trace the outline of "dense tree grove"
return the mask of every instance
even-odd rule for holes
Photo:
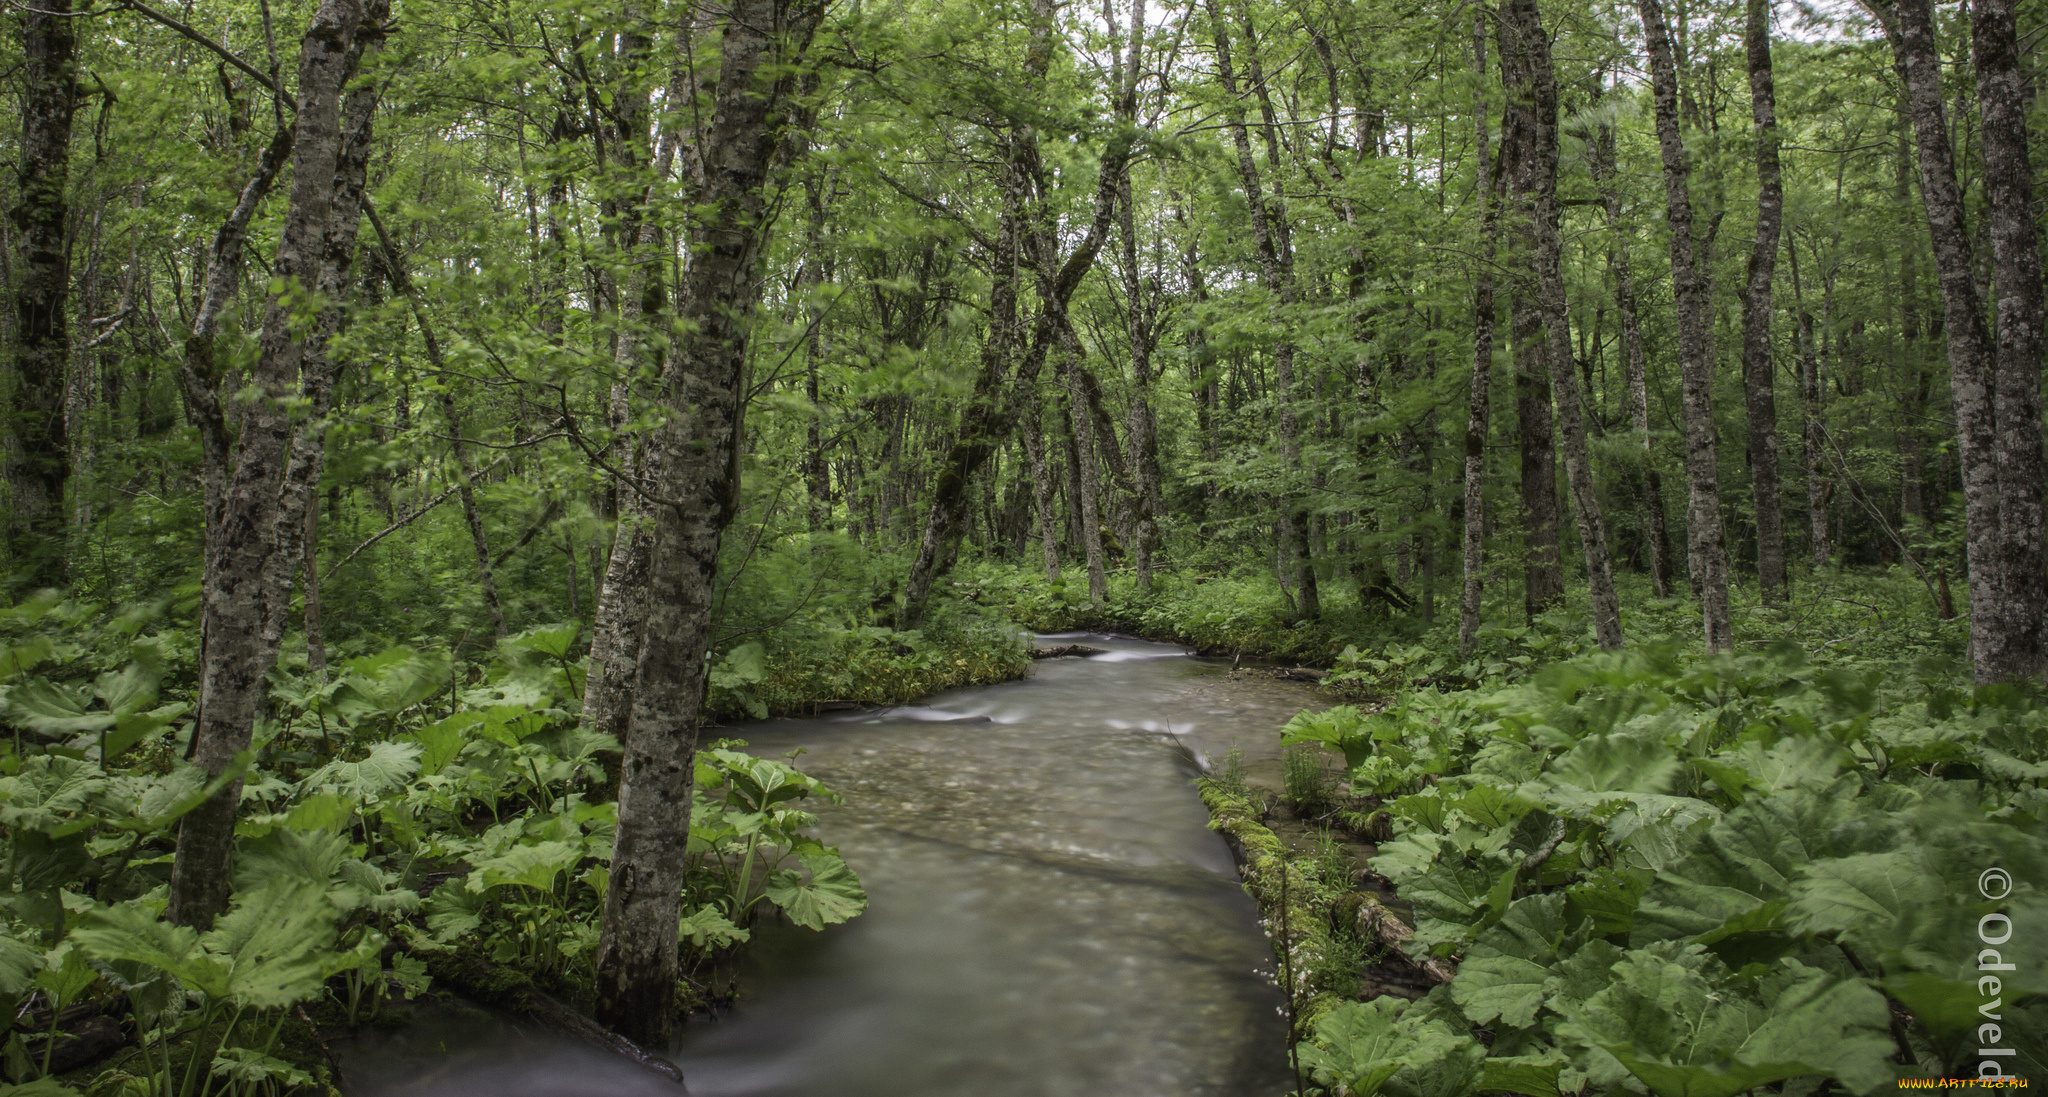
[[[1789,615],[1815,577],[1893,568],[1924,585],[1927,619],[1965,616],[1977,682],[2038,682],[2048,668],[2048,564],[2041,405],[2044,311],[2029,152],[2040,11],[2014,1],[1865,0],[1864,8],[1676,0],[1173,0],[897,0],[655,0],[583,5],[537,0],[192,0],[180,6],[38,0],[8,10],[5,234],[5,547],[13,603],[50,588],[102,606],[153,604],[183,639],[162,646],[168,678],[190,693],[186,755],[218,781],[180,823],[166,917],[203,928],[226,911],[247,752],[271,740],[277,685],[399,642],[481,666],[508,636],[576,621],[580,724],[624,747],[602,764],[618,808],[593,970],[598,1018],[657,1043],[669,1030],[697,735],[710,709],[766,711],[749,690],[792,669],[969,630],[986,575],[1037,576],[1081,603],[1230,575],[1276,592],[1292,625],[1412,637],[1437,626],[1469,651],[1486,629],[1548,618],[1615,650],[1645,607],[1689,606],[1688,642],[1710,652],[1780,635],[1744,636],[1731,604]]]

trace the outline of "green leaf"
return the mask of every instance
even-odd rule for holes
[[[1471,1021],[1482,1025],[1497,1018],[1505,1025],[1523,1029],[1533,1024],[1545,997],[1545,985],[1558,958],[1557,949],[1566,931],[1564,895],[1531,896],[1514,902],[1501,921],[1484,932],[1474,943],[1450,985],[1453,998]]]
[[[460,755],[467,741],[467,731],[484,721],[483,715],[474,711],[464,710],[420,729],[412,735],[422,748],[419,776],[432,776],[439,773]]]
[[[421,748],[419,744],[393,741],[379,741],[372,745],[367,756],[359,761],[333,761],[316,771],[301,783],[301,789],[335,792],[358,800],[367,800],[406,786],[419,771]]]
[[[338,868],[349,853],[349,841],[341,835],[323,830],[299,830],[286,827],[276,829],[258,838],[244,840],[239,847],[234,879],[237,891],[251,891],[270,886],[312,885],[324,889],[330,885]]]
[[[52,1078],[45,1077],[17,1085],[0,1085],[0,1097],[80,1097],[79,1091],[71,1087],[64,1085]]]
[[[537,627],[504,640],[503,644],[512,650],[543,655],[557,660],[565,659],[574,647],[580,628],[579,624],[573,622],[561,625]]]
[[[1815,860],[1893,844],[1893,829],[1872,818],[1866,805],[1800,791],[1764,798],[1737,807],[1705,833],[1689,857],[1659,873],[1644,895],[1632,926],[1632,938],[1635,944],[1711,933],[1773,901],[1791,899],[1793,879]]]
[[[60,1011],[99,979],[99,973],[90,966],[84,952],[77,947],[61,946],[51,954],[50,961],[35,975],[35,985],[45,991],[54,1001],[54,1008]]]
[[[66,686],[39,677],[11,687],[0,704],[7,716],[32,730],[48,735],[67,735],[82,732],[98,732],[114,726],[114,714],[106,711],[88,711],[93,699],[90,688]]]
[[[515,845],[499,856],[475,861],[466,886],[473,892],[485,892],[493,888],[509,885],[528,887],[545,892],[553,892],[558,877],[574,868],[583,856],[581,846],[562,841],[550,841],[531,845]]]
[[[1319,1020],[1313,1042],[1299,1045],[1298,1052],[1302,1066],[1311,1071],[1316,1082],[1325,1086],[1344,1086],[1359,1097],[1374,1097],[1388,1078],[1408,1063],[1403,1054],[1411,1043],[1397,1022],[1409,1003],[1390,997],[1380,997],[1364,1003],[1346,1002]]]
[[[798,859],[810,878],[808,884],[794,871],[780,870],[770,875],[764,889],[766,896],[796,924],[816,931],[827,925],[844,922],[867,909],[868,897],[851,869],[838,854],[828,853],[802,853]]]
[[[189,973],[202,977],[208,974],[195,966],[205,961],[197,930],[165,922],[152,910],[134,902],[101,907],[85,915],[80,925],[72,930],[71,939],[90,956],[106,961],[132,961],[183,978]],[[215,980],[215,987],[224,987],[224,980]],[[185,979],[196,984],[202,979]]]
[[[312,1076],[287,1062],[248,1047],[229,1047],[221,1049],[211,1062],[211,1074],[240,1084],[252,1086],[274,1081],[287,1088],[312,1085],[314,1080]]]
[[[737,942],[744,942],[750,940],[750,932],[735,925],[715,906],[704,906],[679,920],[679,935],[699,949],[718,950]]]
[[[42,950],[0,932],[0,996],[15,998],[27,992],[34,983],[37,974],[44,964],[44,954]]]
[[[1597,792],[1608,791],[1651,793],[1668,793],[1683,768],[1673,752],[1664,742],[1623,735],[1597,735],[1584,738],[1566,754],[1552,762],[1545,775],[1550,785]]]
[[[1863,853],[1811,863],[1793,884],[1785,919],[1795,931],[1806,933],[1836,933],[1852,943],[1863,942],[1885,947],[1902,946],[1901,929],[1920,921],[1930,897],[1943,894],[1943,882],[1925,868],[1915,850],[1896,850],[1878,853]]]
[[[235,904],[200,941],[207,951],[225,962],[228,969],[226,995],[241,1005],[257,1008],[275,1008],[295,1003],[318,994],[324,981],[323,966],[335,938],[334,910],[321,887],[297,883],[271,886],[238,897]]]

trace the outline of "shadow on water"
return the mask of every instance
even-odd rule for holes
[[[1263,744],[1300,703],[1296,692],[1218,704],[1208,665],[1161,644],[1087,635],[1105,655],[1040,662],[1031,680],[938,695],[921,706],[821,719],[768,721],[736,730],[762,755],[805,748],[802,765],[847,798],[821,810],[821,837],[841,846],[872,897],[867,914],[819,934],[780,925],[759,926],[742,975],[743,999],[730,1013],[686,1025],[673,1052],[695,1097],[1270,1097],[1287,1092],[1281,999],[1271,979],[1272,957],[1225,847],[1190,786],[1196,753],[1214,756],[1238,737]],[[401,1086],[364,1075],[359,1092],[510,1097],[657,1092],[659,1083],[591,1054],[475,1035],[467,1051]]]

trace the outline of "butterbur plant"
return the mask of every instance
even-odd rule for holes
[[[837,850],[803,833],[817,818],[796,805],[813,796],[837,803],[838,795],[794,767],[795,752],[785,761],[755,757],[733,748],[744,743],[722,741],[697,755],[697,791],[691,826],[686,879],[699,906],[716,907],[724,919],[734,926],[746,926],[763,903],[771,905],[794,923],[814,930],[850,919],[866,908],[867,896]]]
[[[1504,1091],[1535,1095],[1645,1091],[1664,1097],[1724,1097],[1768,1085],[1806,1094],[1824,1083],[1865,1095],[1903,1075],[1967,1076],[1977,1070],[1980,925],[2009,926],[1999,1026],[2013,1052],[2006,1074],[2044,1076],[2048,1032],[2048,791],[2048,747],[2042,707],[2008,688],[1965,693],[1938,714],[1913,678],[1872,667],[1815,669],[1789,647],[1759,656],[1683,662],[1662,651],[1597,656],[1547,669],[1521,688],[1441,698],[1417,694],[1350,764],[1356,782],[1385,781],[1380,765],[1440,767],[1427,784],[1387,800],[1395,831],[1371,863],[1415,909],[1410,957],[1457,962],[1457,976],[1421,1001],[1350,1003],[1323,1018],[1302,1060],[1329,1091],[1409,1095]],[[1979,893],[1979,872],[1996,865],[2016,883],[1996,901]]]

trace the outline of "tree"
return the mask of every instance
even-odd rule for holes
[[[1781,227],[1783,202],[1770,42],[1770,8],[1765,0],[1745,0],[1745,49],[1757,148],[1758,215],[1743,295],[1743,375],[1749,431],[1748,447],[1755,514],[1760,591],[1765,600],[1782,601],[1788,596],[1779,473],[1771,327],[1773,313],[1772,288]]]
[[[784,145],[801,67],[825,10],[822,0],[733,0],[721,28],[719,71],[700,155],[704,168],[687,239],[693,256],[683,284],[673,348],[662,383],[667,419],[649,439],[647,460],[653,527],[650,545],[648,605],[619,790],[618,820],[597,959],[597,1020],[647,1047],[667,1045],[675,993],[683,859],[689,840],[696,736],[702,713],[720,542],[736,510],[744,376],[753,308],[760,293],[760,262],[771,223],[766,186]]]
[[[1577,527],[1585,560],[1597,641],[1604,650],[1623,646],[1618,597],[1613,584],[1605,524],[1592,469],[1579,382],[1574,372],[1559,239],[1557,92],[1549,42],[1533,0],[1508,0],[1500,10],[1502,73],[1508,92],[1503,138],[1511,186],[1526,223],[1526,239],[1517,258],[1530,266],[1518,279],[1515,307],[1517,340],[1530,340],[1529,357],[1541,359],[1548,371]]]
[[[14,278],[13,387],[8,476],[11,512],[8,529],[13,554],[27,565],[24,579],[36,587],[60,585],[66,576],[64,493],[72,462],[65,420],[65,398],[71,349],[68,316],[71,280],[68,189],[72,124],[78,96],[76,29],[79,21],[68,0],[50,0],[22,8],[24,116],[17,168],[17,197],[9,218],[20,237],[22,269]]]
[[[1709,291],[1697,255],[1693,227],[1693,207],[1688,185],[1689,159],[1680,127],[1677,64],[1660,0],[1637,0],[1651,68],[1656,130],[1663,165],[1673,284],[1676,303],[1689,500],[1688,533],[1691,555],[1699,561],[1705,643],[1709,652],[1732,648],[1727,559],[1722,516],[1712,406],[1713,354],[1711,344]]]
[[[343,91],[365,51],[381,36],[384,10],[353,0],[321,0],[301,41],[295,109],[289,143],[294,178],[275,261],[275,290],[267,298],[252,381],[256,394],[242,409],[237,449],[230,455],[219,393],[220,373],[209,334],[196,324],[184,363],[189,410],[207,441],[209,486],[217,492],[208,506],[199,707],[193,734],[193,759],[215,777],[226,774],[249,744],[279,644],[277,601],[287,595],[279,580],[298,558],[296,535],[303,530],[303,500],[293,498],[311,483],[302,469],[296,483],[289,475],[294,446],[293,401],[303,399],[317,408],[319,395],[304,388],[323,385],[322,343],[332,328],[323,313],[335,306],[318,298],[320,286],[339,284],[339,271],[326,269],[351,257],[367,156],[369,115],[350,113],[361,129],[344,130]],[[206,926],[227,907],[239,779],[183,818],[171,881],[169,916],[183,925]],[[208,297],[231,278],[248,215],[278,167],[268,158],[217,238],[208,273]],[[303,317],[310,311],[317,318],[309,333]],[[309,343],[315,360],[307,371]]]

